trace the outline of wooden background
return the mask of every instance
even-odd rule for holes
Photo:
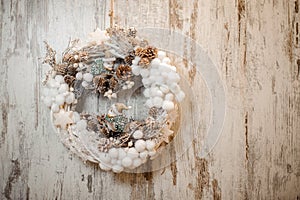
[[[73,155],[61,144],[50,123],[47,110],[40,100],[41,80],[46,68],[41,66],[41,59],[45,52],[43,41],[47,40],[59,53],[66,47],[69,37],[82,37],[97,27],[104,28],[109,26],[109,2],[104,0],[67,0],[63,1],[45,0],[1,0],[0,9],[0,61],[0,130],[0,199],[164,199],[300,199],[300,29],[299,0],[263,0],[257,1],[235,0],[167,0],[115,0],[115,21],[122,26],[149,27],[160,27],[175,30],[196,40],[204,49],[218,68],[226,88],[227,113],[221,137],[211,152],[204,158],[199,157],[201,137],[195,138],[193,144],[177,161],[166,167],[157,171],[140,174],[116,174],[103,172],[96,166],[86,165]],[[202,89],[197,82],[193,82],[193,91],[201,96]],[[199,101],[199,107],[204,105],[203,101]],[[202,125],[202,131],[208,128]],[[196,118],[198,113],[192,113]],[[173,149],[176,154],[176,145]]]

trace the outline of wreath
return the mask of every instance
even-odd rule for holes
[[[166,52],[159,50],[155,47],[149,45],[147,41],[139,38],[134,28],[124,29],[116,26],[103,31],[98,29],[90,34],[86,41],[77,40],[71,40],[67,48],[63,53],[59,63],[56,59],[56,52],[45,42],[47,51],[44,62],[52,67],[46,74],[42,98],[43,102],[51,109],[51,119],[55,128],[65,145],[85,161],[90,161],[98,164],[102,170],[111,170],[116,173],[126,170],[137,168],[150,159],[154,159],[160,150],[174,137],[175,133],[172,129],[178,115],[178,103],[184,99],[185,95],[179,85],[180,77],[175,66],[171,65],[171,60],[166,56]],[[142,85],[142,94],[146,98],[145,105],[148,112],[143,119],[135,119],[125,112],[133,107],[126,104],[119,94],[131,92],[137,84]],[[96,93],[99,99],[110,102],[110,107],[106,110],[93,113],[79,112],[77,106],[85,97]]]

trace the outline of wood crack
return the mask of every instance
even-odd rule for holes
[[[12,199],[11,196],[12,189],[13,183],[15,183],[17,181],[21,174],[20,165],[19,161],[18,160],[17,158],[16,160],[12,160],[12,164],[13,164],[11,171],[9,175],[8,180],[6,183],[6,185],[4,191],[4,195],[8,200]]]
[[[245,153],[246,151],[245,155],[247,161],[249,158],[249,148],[248,133],[248,112],[246,112],[244,119],[245,135]]]

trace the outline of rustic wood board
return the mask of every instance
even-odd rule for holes
[[[41,78],[47,69],[41,66],[41,59],[45,52],[43,41],[48,40],[59,53],[65,48],[70,37],[82,37],[97,27],[104,28],[109,26],[109,2],[104,0],[67,0],[63,1],[45,0],[1,0],[0,9],[0,61],[0,114],[0,199],[300,199],[300,60],[300,26],[299,0],[265,0],[257,1],[235,0],[192,1],[168,0],[115,1],[115,20],[119,25],[128,26],[165,28],[175,30],[190,37],[199,43],[217,67],[226,90],[226,118],[221,136],[211,152],[205,157],[199,157],[202,137],[196,137],[192,144],[177,161],[157,171],[140,174],[116,174],[99,171],[99,167],[82,163],[78,158],[68,152],[52,129],[48,112],[40,100]],[[199,99],[197,103],[202,112],[193,113],[192,118],[204,123],[204,126],[192,126],[195,132],[206,132],[207,128],[205,119],[198,117],[209,115],[210,109],[205,109],[209,104],[204,84],[200,84],[191,67],[189,79],[195,94]],[[173,146],[170,154],[177,154],[181,147]],[[193,52],[187,49],[186,58],[192,60]],[[182,112],[182,118],[187,117],[187,112]]]

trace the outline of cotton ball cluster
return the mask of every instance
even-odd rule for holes
[[[62,75],[57,75],[53,77],[49,77],[48,82],[47,80],[46,86],[43,90],[42,99],[46,106],[50,107],[53,113],[60,111],[59,110],[59,106],[64,105],[64,103],[71,104],[75,102],[75,97],[74,93],[70,92],[70,88],[69,88],[68,84],[65,83],[64,78]]]
[[[124,86],[121,88],[124,90],[131,89],[134,85],[135,83],[132,81],[126,81]]]
[[[89,73],[84,73],[84,74],[80,72],[79,71],[76,75],[76,79],[79,80],[83,80],[82,83],[81,83],[84,88],[87,88],[93,80],[93,74]]]
[[[120,173],[126,169],[133,169],[138,167],[147,161],[148,157],[152,157],[157,154],[154,148],[155,146],[155,142],[151,140],[144,140],[140,139],[136,141],[135,140],[134,146],[129,148],[112,148],[106,153],[102,152],[99,156],[100,163],[99,165],[101,169],[106,170],[106,171],[111,170],[116,173]],[[136,135],[138,135],[141,133],[136,131]]]
[[[134,60],[133,59],[132,72],[136,75],[141,75],[143,84],[145,88],[144,92],[144,96],[148,98],[146,102],[146,107],[156,107],[161,108],[161,107],[165,110],[169,111],[173,110],[175,106],[174,103],[175,98],[179,103],[184,99],[185,95],[183,91],[180,88],[178,84],[180,80],[180,76],[176,71],[176,67],[169,64],[171,59],[166,56],[166,52],[162,51],[158,51],[158,57],[152,60],[148,68],[144,68],[138,65],[140,58],[136,56]]]

